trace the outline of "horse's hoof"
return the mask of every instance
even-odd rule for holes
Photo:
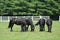
[[[29,30],[24,30],[27,31]]]
[[[43,31],[45,31],[44,29]]]
[[[11,33],[13,30],[10,30]]]
[[[24,31],[19,31],[22,32]]]
[[[45,30],[38,30],[42,32],[43,31]]]
[[[27,32],[25,31],[20,31],[23,32]]]
[[[51,33],[51,31],[46,31],[49,32]]]
[[[34,30],[31,30],[32,33]]]
[[[9,26],[8,29],[10,28]]]

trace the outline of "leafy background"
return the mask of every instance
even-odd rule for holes
[[[0,0],[0,16],[41,16],[39,15],[46,16],[51,16],[52,19],[58,19],[58,17],[60,14],[60,0]]]

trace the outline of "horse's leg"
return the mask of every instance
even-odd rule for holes
[[[51,32],[52,26],[48,26],[48,32]]]
[[[45,23],[43,26],[43,31],[45,31]]]
[[[11,19],[8,26],[8,28],[10,28],[12,23],[11,24]]]
[[[26,24],[24,27],[24,31],[26,31]]]
[[[21,32],[23,32],[23,25],[21,25]]]
[[[41,25],[39,25],[39,31],[41,31]]]
[[[43,31],[45,31],[45,27],[44,26]]]
[[[21,25],[21,32],[25,32],[26,30],[26,26],[25,25]]]
[[[43,25],[40,25],[40,31],[43,31],[44,27],[43,29]]]
[[[28,31],[29,25],[27,25],[26,30],[27,31]]]
[[[26,25],[23,25],[23,30],[25,33],[26,29]]]
[[[12,29],[14,24],[11,25],[11,30],[9,31],[13,31],[13,29]]]

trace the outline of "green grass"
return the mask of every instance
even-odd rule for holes
[[[14,25],[13,30],[13,32],[10,32],[10,28],[9,30],[7,26],[8,26],[8,23],[6,22],[1,22],[0,25],[0,40],[60,40],[60,22],[58,21],[53,21],[52,32],[53,33],[46,32],[47,30],[47,26],[45,26],[45,31],[43,32],[39,32],[39,26],[35,26],[35,31],[34,32],[30,32],[30,27],[28,32],[20,32],[20,26]],[[36,23],[35,21],[34,23]]]

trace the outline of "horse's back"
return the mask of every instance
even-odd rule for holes
[[[17,25],[26,24],[26,23],[25,19],[21,18],[20,19],[18,18],[12,18],[11,21],[15,24]]]

